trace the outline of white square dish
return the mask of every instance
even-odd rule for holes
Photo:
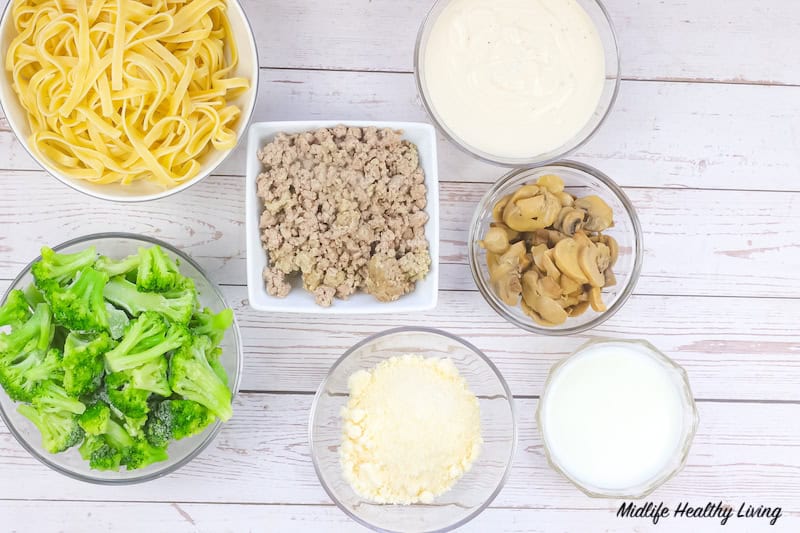
[[[348,314],[405,313],[432,309],[437,305],[438,295],[439,257],[439,197],[436,135],[434,127],[426,123],[362,121],[285,121],[253,123],[250,127],[247,141],[246,196],[247,283],[250,306],[255,310],[285,313]],[[259,225],[259,221],[263,206],[257,195],[256,183],[263,166],[257,155],[259,150],[279,133],[298,133],[323,128],[330,128],[338,125],[383,128],[403,131],[403,138],[415,144],[418,148],[420,164],[425,174],[425,182],[427,189],[427,212],[429,219],[425,227],[431,259],[430,271],[425,279],[417,283],[414,291],[393,302],[379,302],[372,295],[359,291],[347,300],[335,300],[331,307],[321,307],[315,303],[313,295],[304,290],[298,279],[293,285],[293,291],[285,298],[278,298],[268,294],[261,274],[268,263],[267,252],[262,248]]]

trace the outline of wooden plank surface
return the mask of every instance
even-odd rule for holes
[[[520,440],[511,478],[496,503],[463,531],[571,532],[598,531],[799,531],[800,522],[800,250],[796,236],[800,223],[800,4],[789,0],[734,0],[678,1],[606,0],[623,48],[623,81],[615,109],[598,134],[572,156],[601,169],[626,188],[645,230],[645,263],[635,294],[617,315],[591,333],[560,339],[524,334],[494,314],[476,291],[464,256],[467,226],[478,198],[506,169],[477,162],[440,137],[442,255],[440,304],[436,310],[418,315],[349,318],[266,315],[249,310],[244,286],[243,149],[239,149],[214,176],[184,193],[161,201],[126,206],[97,201],[71,191],[40,171],[16,140],[0,114],[0,292],[42,246],[98,231],[131,231],[162,238],[186,250],[207,269],[237,313],[246,354],[245,371],[234,418],[208,450],[180,472],[146,485],[112,489],[88,485],[61,477],[32,459],[0,424],[0,530],[42,533],[53,531],[280,531],[364,531],[333,506],[320,487],[310,462],[306,427],[311,396],[333,360],[362,337],[398,325],[433,325],[467,338],[493,358],[518,397]],[[660,523],[614,517],[620,501],[588,499],[547,467],[533,416],[546,372],[554,362],[594,335],[648,339],[687,368],[701,414],[701,425],[686,469],[646,501],[779,505],[785,515],[772,527],[761,519],[733,520],[724,527],[712,521],[685,520]],[[411,71],[413,43],[420,22],[434,0],[339,0],[335,2],[247,0],[243,2],[258,35],[262,81],[254,120],[367,119],[429,121],[417,96]]]

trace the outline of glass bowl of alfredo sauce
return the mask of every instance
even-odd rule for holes
[[[605,7],[596,0],[437,0],[420,29],[415,49],[415,77],[422,102],[440,131],[462,149],[484,161],[507,166],[538,165],[554,161],[578,148],[595,133],[608,115],[616,98],[620,81],[619,52],[615,32]]]

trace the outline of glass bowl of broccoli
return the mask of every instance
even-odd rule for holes
[[[51,248],[47,248],[15,278],[0,304],[0,417],[21,445],[42,463],[69,477],[98,484],[128,484],[148,481],[169,474],[187,464],[208,446],[232,413],[232,400],[238,390],[243,358],[238,328],[220,290],[188,255],[165,243],[146,236],[106,232],[79,238]]]

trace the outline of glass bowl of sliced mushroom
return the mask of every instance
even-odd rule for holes
[[[588,330],[610,318],[626,301],[637,282],[641,268],[643,251],[641,227],[633,206],[625,194],[608,176],[589,166],[571,161],[563,161],[545,166],[514,170],[502,177],[486,194],[477,208],[470,228],[469,251],[472,274],[481,293],[492,308],[505,319],[523,329],[545,335],[568,335]]]

